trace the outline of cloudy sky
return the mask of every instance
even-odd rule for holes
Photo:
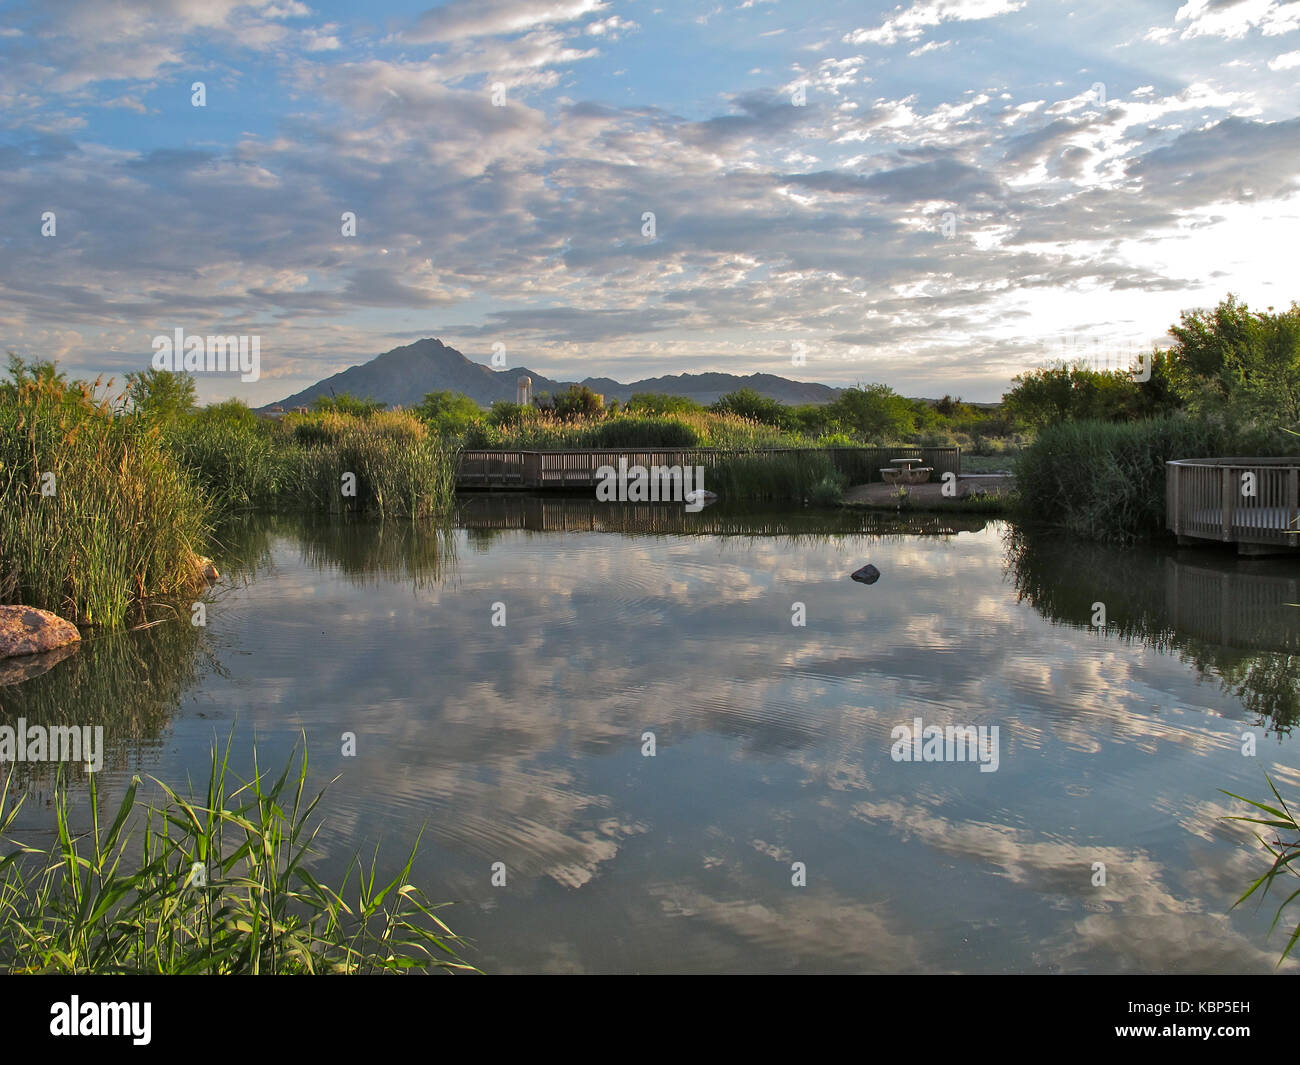
[[[841,385],[883,380],[906,394],[998,399],[1011,375],[1058,357],[1122,363],[1159,338],[1183,308],[1212,305],[1230,290],[1259,308],[1300,299],[1300,0],[1150,0],[1097,4],[1035,0],[918,0],[895,7],[834,0],[453,0],[430,8],[429,1],[17,0],[0,7],[0,327],[5,349],[56,359],[77,375],[147,368],[155,335],[185,332],[260,335],[263,379],[204,375],[199,396],[267,402],[400,344],[434,335],[483,363],[504,343],[508,362],[563,379],[707,371],[766,372]],[[343,235],[343,212],[356,214],[356,235]]]

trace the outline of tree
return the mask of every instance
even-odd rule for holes
[[[683,413],[703,410],[701,405],[687,397],[658,393],[634,393],[628,400],[624,408],[627,413],[643,414],[661,416],[672,413]]]
[[[1293,425],[1300,420],[1300,305],[1293,303],[1286,312],[1251,312],[1231,294],[1214,309],[1183,312],[1179,323],[1169,329],[1176,342],[1167,353],[1172,390],[1197,413],[1216,413],[1230,421],[1254,421],[1269,425]]]
[[[762,395],[752,388],[746,387],[721,396],[709,409],[718,413],[730,413],[758,422],[783,428],[788,428],[791,422],[789,407],[777,400]]]
[[[1139,387],[1127,371],[1095,371],[1080,364],[1068,365],[1062,362],[1014,377],[1012,390],[1002,397],[1007,411],[1020,421],[1036,429],[1053,422],[1090,419],[1109,421],[1131,420],[1139,413]]]
[[[867,440],[893,442],[915,432],[915,413],[909,400],[897,394],[887,385],[876,383],[845,389],[836,400],[826,406],[829,420]]]
[[[452,390],[427,392],[420,404],[414,408],[414,413],[442,435],[447,436],[460,435],[484,416],[481,409],[470,397]]]
[[[491,426],[501,428],[514,427],[519,425],[532,414],[533,408],[510,401],[494,401],[490,407],[487,416],[487,421]]]
[[[603,413],[603,398],[587,386],[575,384],[556,398],[554,404],[555,415],[563,420],[571,420],[595,417]]]
[[[151,368],[145,371],[126,374],[130,397],[134,410],[156,423],[166,424],[192,412],[197,404],[195,382],[192,374]]]

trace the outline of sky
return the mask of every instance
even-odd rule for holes
[[[895,6],[828,0],[608,0],[374,0],[370,3],[209,0],[6,0],[0,4],[0,343],[25,358],[53,358],[74,377],[147,370],[160,334],[258,336],[261,374],[199,373],[199,399],[267,403],[399,345],[434,336],[483,364],[493,357],[565,381],[600,375],[624,381],[687,372],[771,373],[840,386],[881,381],[908,395],[996,401],[1015,375],[1060,358],[1118,367],[1160,342],[1183,310],[1213,306],[1231,292],[1257,310],[1300,300],[1300,0],[1203,0],[1088,4],[1035,0],[920,0]]]

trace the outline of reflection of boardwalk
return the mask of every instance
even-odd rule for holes
[[[1286,553],[1300,546],[1300,458],[1209,458],[1166,462],[1166,527],[1184,543],[1211,541],[1236,543],[1241,554]]]
[[[596,471],[603,466],[618,467],[621,460],[628,466],[703,466],[706,470],[734,456],[822,455],[830,459],[835,467],[856,482],[880,479],[879,468],[891,457],[913,457],[934,468],[933,478],[940,479],[945,471],[960,474],[960,447],[892,447],[888,448],[764,449],[732,453],[713,449],[585,449],[543,451],[465,450],[460,453],[456,477],[457,488],[512,488],[555,489],[592,487],[597,483]]]
[[[457,525],[467,529],[523,529],[533,531],[587,531],[641,534],[682,534],[771,536],[880,534],[941,535],[978,531],[985,527],[986,519],[975,516],[946,515],[872,516],[837,510],[750,510],[733,514],[713,506],[692,514],[682,504],[610,503],[570,496],[494,493],[463,497],[458,508]]]
[[[1243,563],[1233,567],[1192,564],[1167,557],[1165,564],[1165,604],[1170,626],[1179,633],[1222,646],[1258,651],[1300,652],[1300,609],[1287,604],[1300,603],[1300,579],[1289,565],[1280,573],[1275,565],[1264,563]]]

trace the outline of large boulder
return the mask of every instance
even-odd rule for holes
[[[0,659],[17,656],[43,653],[80,640],[80,632],[72,623],[48,611],[21,605],[0,606]]]

